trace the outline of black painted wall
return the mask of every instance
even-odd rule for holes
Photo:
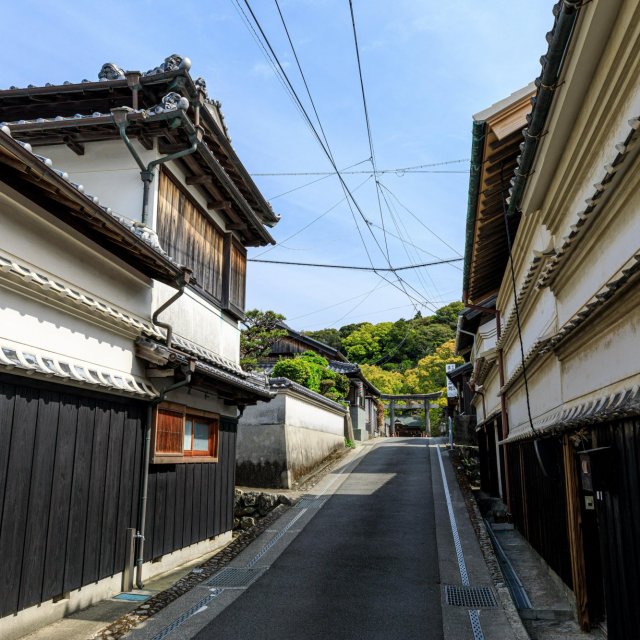
[[[143,432],[146,409],[143,403],[105,395],[90,394],[56,385],[48,385],[13,376],[1,376],[0,381],[0,606],[1,617],[123,571],[126,529],[137,527]],[[145,561],[232,529],[236,425],[235,421],[222,419],[219,463],[151,466],[149,482]]]

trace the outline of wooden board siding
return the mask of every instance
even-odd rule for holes
[[[608,634],[609,640],[618,640],[636,637],[640,626],[640,583],[638,579],[640,572],[640,550],[637,545],[640,538],[640,418],[617,421],[595,428],[595,447],[611,447],[613,451],[612,464],[615,474],[612,489],[603,492],[601,500],[596,499],[596,507],[605,586]]]
[[[5,616],[118,573],[124,569],[126,529],[137,526],[144,424],[147,406],[136,401],[89,393],[4,375],[0,377],[0,558],[0,616]],[[220,428],[220,462],[150,466],[145,559],[150,560],[223,533],[232,527],[236,421],[222,418]]]
[[[166,464],[152,465],[149,478],[147,523],[145,535],[146,540],[144,559],[148,561],[231,530],[233,521],[233,502],[237,421],[221,417],[220,426],[219,463]]]
[[[572,589],[572,576],[567,527],[567,511],[562,452],[562,442],[556,438],[548,438],[539,440],[540,449],[548,474],[544,474],[538,463],[533,441],[508,445],[509,467],[509,477],[511,496],[511,508],[515,525],[531,545],[567,585]]]
[[[129,401],[123,402],[104,396],[96,397],[55,386],[31,382],[27,385],[19,378],[2,376],[0,383],[0,475],[2,481],[0,488],[0,549],[3,565],[0,575],[0,616],[8,615],[123,570],[124,546],[118,541],[126,528],[134,525],[138,514],[132,503],[137,500],[137,490],[131,483],[140,481],[133,472],[141,457],[143,407]]]

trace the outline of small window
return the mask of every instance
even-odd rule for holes
[[[153,455],[152,463],[173,463],[184,462],[213,461],[217,460],[217,448],[219,425],[219,417],[214,414],[171,403],[163,403],[157,408],[155,421]]]

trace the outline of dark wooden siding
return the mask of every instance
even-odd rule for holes
[[[3,559],[3,570],[0,574],[0,615],[7,615],[120,571],[124,561],[124,531],[134,525],[137,514],[132,508],[132,501],[138,496],[132,472],[140,457],[142,408],[138,405],[105,398],[93,398],[46,385],[22,384],[21,380],[4,377],[0,383],[0,475],[3,480],[0,489],[0,555]]]
[[[237,421],[224,418],[220,420],[219,463],[160,464],[151,466],[149,479],[148,508],[145,537],[145,562],[223,533],[232,528],[233,516],[233,502]]]
[[[0,376],[0,559],[0,616],[8,615],[122,571],[124,565],[126,529],[137,525],[144,422],[147,408],[141,403],[34,382],[11,376]],[[150,474],[145,555],[148,560],[230,530],[232,522],[236,421],[221,419],[220,462],[153,466]]]
[[[640,417],[614,422],[595,429],[595,447],[612,447],[612,466],[614,473],[611,489],[603,492],[601,500],[596,499],[597,515],[605,586],[608,632],[609,640],[619,640],[636,637],[640,628],[640,581],[640,550],[638,546],[640,539]]]
[[[515,525],[531,545],[568,586],[572,588],[572,579],[567,526],[567,513],[561,441],[555,438],[539,439],[539,452],[544,463],[547,475],[541,469],[532,441],[508,445],[509,474],[511,507]]]

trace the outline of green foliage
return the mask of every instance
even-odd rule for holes
[[[304,332],[304,335],[323,343],[339,351],[342,349],[342,339],[338,330],[334,328],[330,328],[317,331],[310,331]]]
[[[348,393],[349,381],[347,377],[330,370],[328,360],[311,351],[307,351],[291,359],[283,359],[277,362],[273,370],[273,377],[285,377],[304,386],[309,389],[319,393],[330,399],[338,402],[344,399]]]
[[[255,309],[247,311],[243,322],[244,328],[241,332],[240,339],[240,364],[246,370],[252,370],[256,368],[258,358],[266,356],[275,342],[287,334],[287,330],[277,329],[277,323],[285,319],[283,315],[270,311],[262,311]]]
[[[355,449],[355,443],[351,440],[347,438],[345,438],[345,447]]]
[[[360,363],[368,363],[372,364],[378,361],[383,354],[383,349],[389,342],[389,336],[395,323],[388,322],[384,322],[375,325],[368,323],[364,323],[357,329],[344,338],[342,343],[347,357],[350,361]]]
[[[401,372],[393,371],[388,371],[377,366],[362,364],[361,369],[366,378],[380,391],[385,394],[398,394],[402,393],[404,386],[404,377]]]

